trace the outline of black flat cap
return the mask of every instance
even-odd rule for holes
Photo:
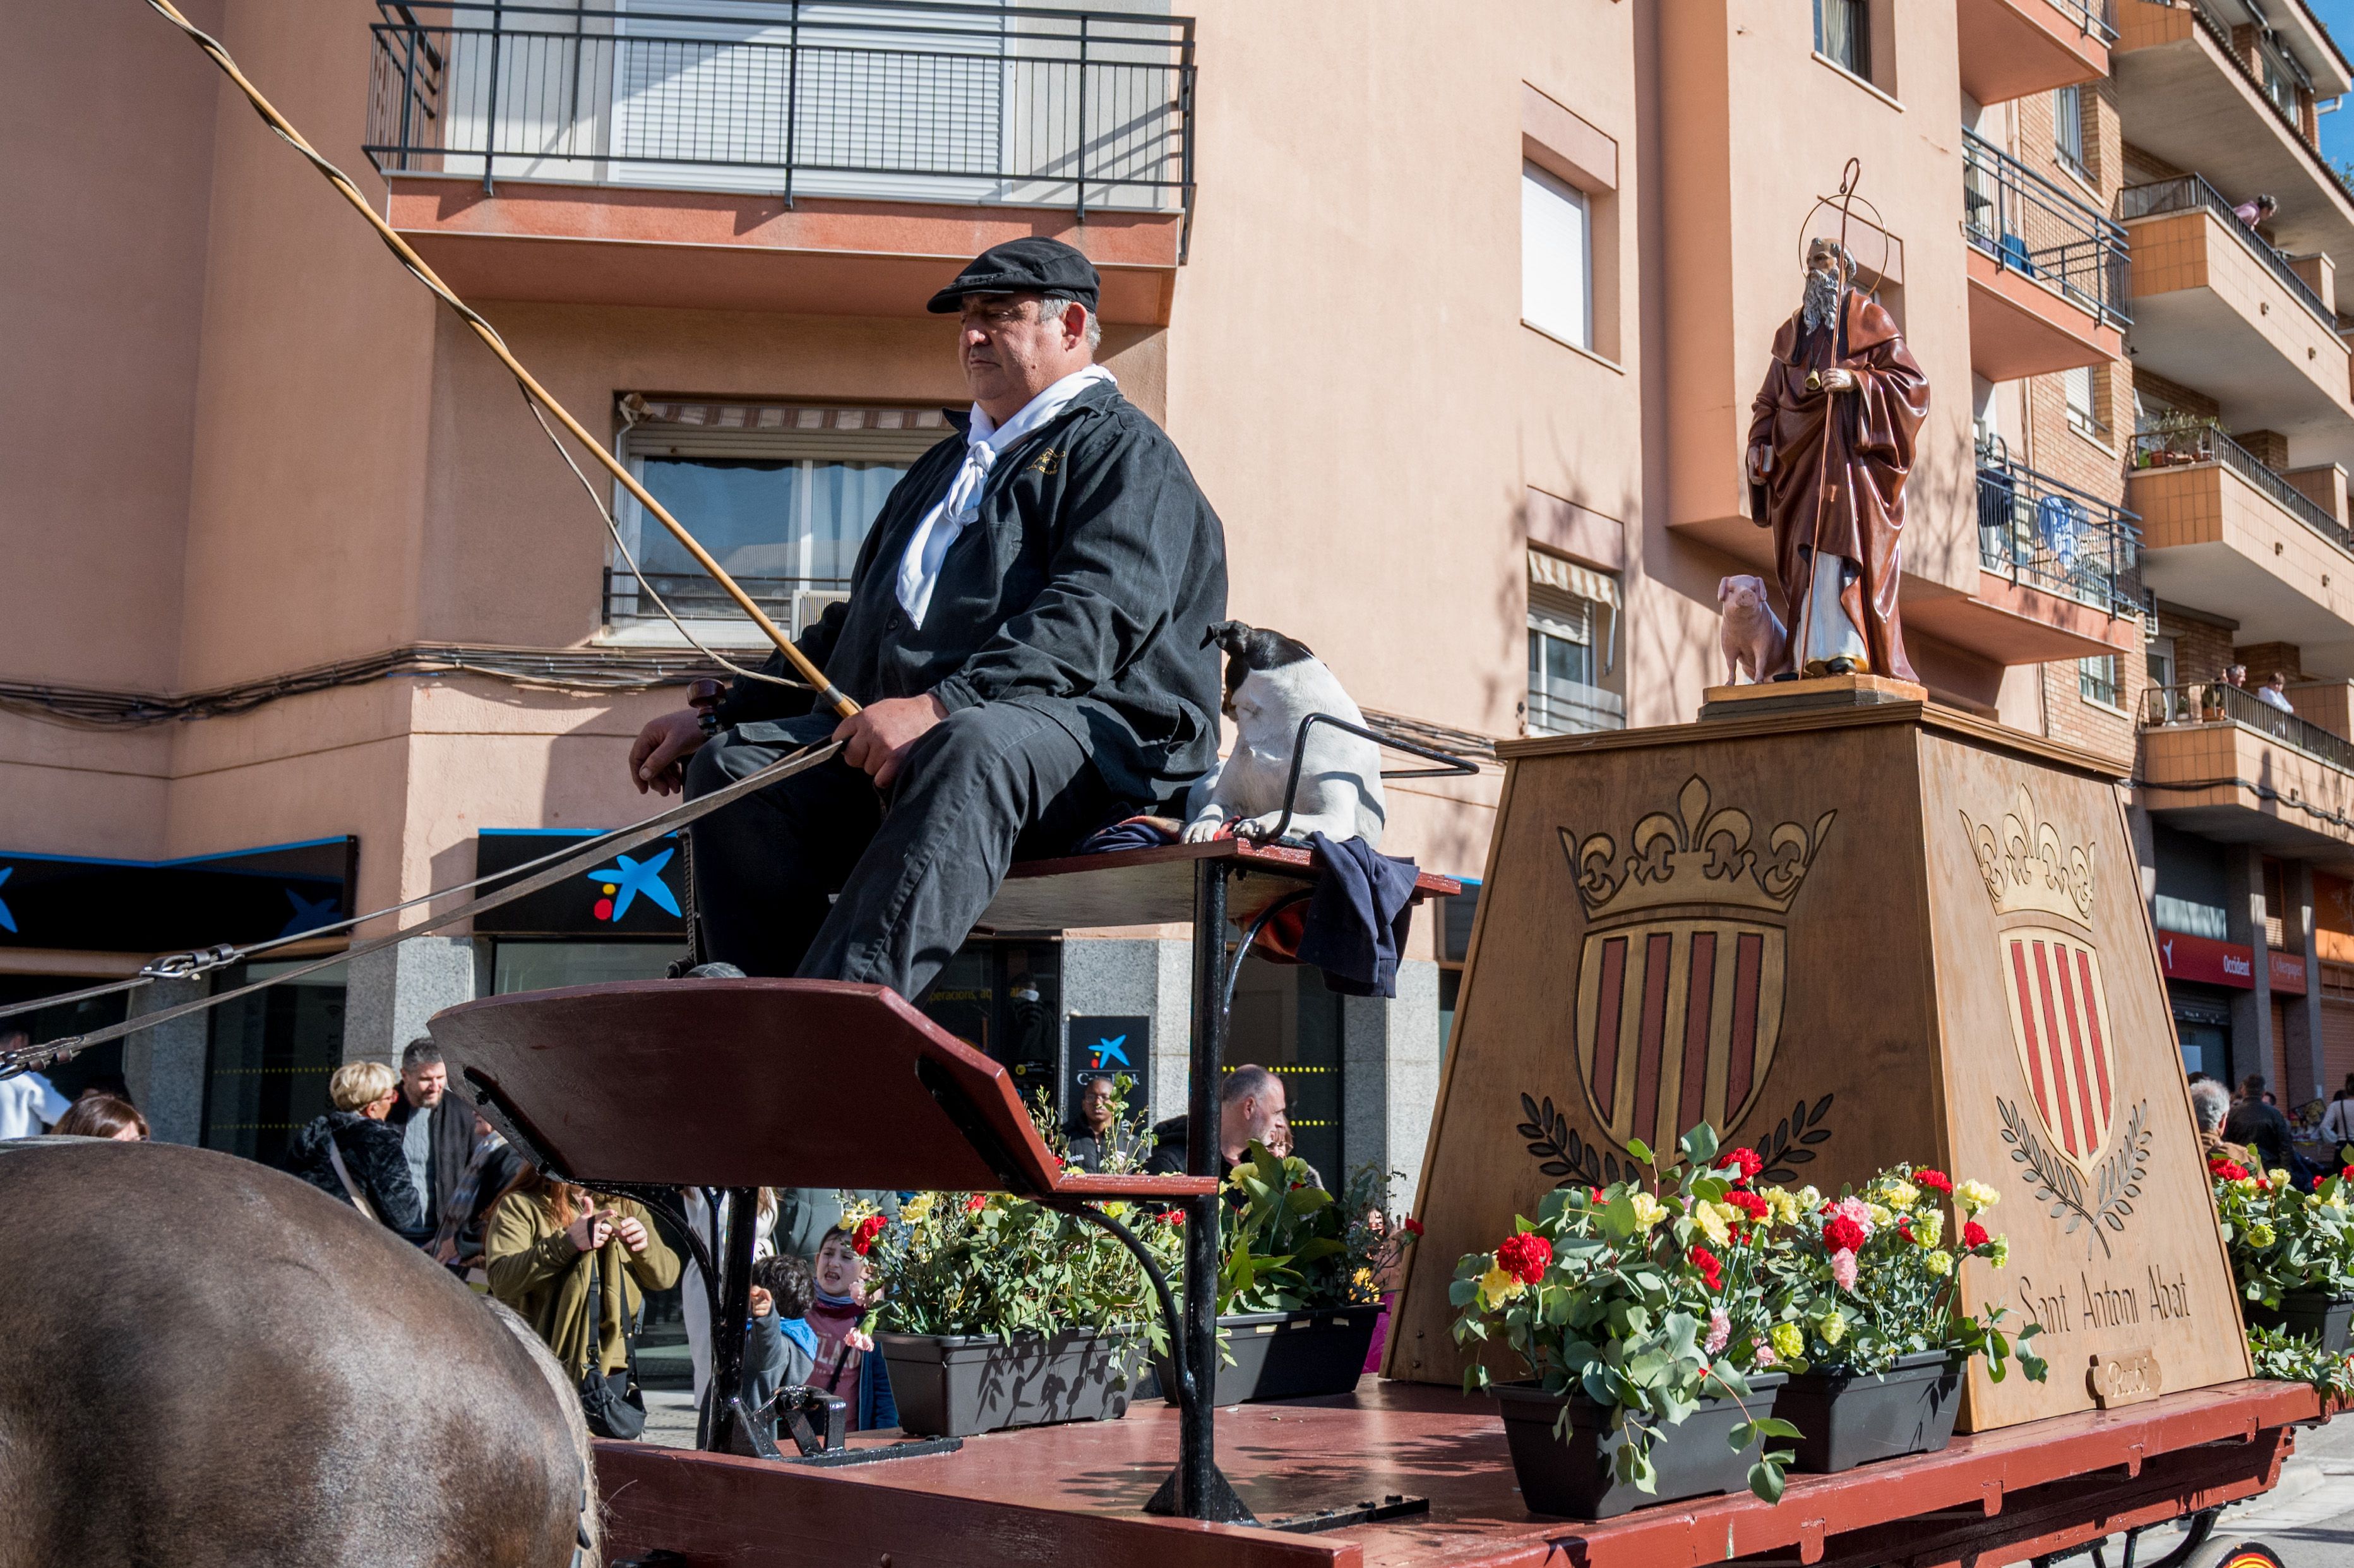
[[[995,246],[977,256],[949,285],[932,296],[928,308],[933,313],[955,313],[967,294],[1028,292],[1066,295],[1080,301],[1092,312],[1097,309],[1099,289],[1099,273],[1080,251],[1060,241],[1042,237],[1027,237]]]

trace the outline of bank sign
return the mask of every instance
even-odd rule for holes
[[[2157,936],[2163,971],[2167,979],[2211,984],[2240,990],[2253,990],[2254,956],[2252,948],[2187,934],[2159,931]],[[2267,971],[2271,990],[2302,996],[2307,986],[2303,957],[2267,948]]]
[[[546,887],[473,918],[477,934],[498,936],[628,936],[683,938],[684,931],[684,842],[674,833],[627,852],[599,856],[592,864]],[[476,875],[484,876],[513,870],[542,858],[569,853],[610,830],[484,830],[476,839]]]
[[[154,862],[0,851],[0,947],[154,954],[295,937],[348,916],[357,854],[357,838],[337,837]]]

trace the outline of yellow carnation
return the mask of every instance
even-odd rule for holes
[[[2007,1237],[1999,1235],[1993,1239],[1988,1255],[1988,1260],[1994,1268],[2000,1269],[2007,1265],[2009,1255]]]
[[[1765,1190],[1761,1195],[1770,1203],[1774,1222],[1778,1224],[1795,1224],[1800,1216],[1800,1203],[1798,1198],[1783,1188],[1776,1187]]]
[[[1717,1210],[1728,1206],[1713,1204],[1704,1201],[1695,1204],[1691,1214],[1695,1224],[1712,1244],[1722,1246],[1729,1245],[1730,1234],[1726,1220]]]
[[[910,1224],[920,1224],[929,1213],[934,1203],[935,1196],[931,1192],[925,1192],[901,1204],[900,1214],[901,1219]]]
[[[1659,1201],[1648,1192],[1638,1192],[1630,1195],[1629,1200],[1638,1231],[1649,1231],[1667,1217],[1668,1211]]]
[[[1836,1346],[1843,1340],[1846,1330],[1843,1316],[1833,1312],[1821,1320],[1818,1327],[1818,1333],[1827,1345]]]
[[[1929,1273],[1937,1277],[1948,1276],[1953,1270],[1953,1255],[1942,1250],[1931,1250],[1925,1258],[1924,1263]]]
[[[1975,1181],[1964,1181],[1956,1188],[1954,1195],[1957,1208],[1966,1215],[1991,1208],[1999,1202],[2000,1195],[1996,1189]]]
[[[1797,1324],[1786,1321],[1775,1325],[1770,1331],[1769,1337],[1776,1351],[1787,1359],[1794,1359],[1802,1355],[1805,1348],[1804,1335]]]
[[[1934,1247],[1939,1245],[1942,1234],[1943,1216],[1941,1211],[1932,1208],[1914,1216],[1913,1222],[1914,1240],[1924,1246]]]
[[[2275,1190],[2285,1190],[2289,1186],[2290,1177],[2288,1171],[2276,1169],[2267,1173],[2270,1183]]]
[[[1526,1287],[1519,1278],[1498,1266],[1492,1266],[1479,1280],[1479,1292],[1481,1307],[1492,1310],[1522,1293]]]
[[[1883,1204],[1867,1202],[1866,1208],[1875,1230],[1887,1227],[1894,1217],[1893,1212]]]
[[[1900,1180],[1888,1182],[1882,1190],[1882,1194],[1893,1209],[1907,1211],[1912,1210],[1919,1199],[1919,1190],[1912,1184]]]

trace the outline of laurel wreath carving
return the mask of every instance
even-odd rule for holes
[[[1614,1184],[1636,1168],[1597,1145],[1585,1141],[1547,1096],[1541,1100],[1524,1092],[1520,1097],[1525,1118],[1516,1128],[1542,1172],[1564,1186],[1574,1181],[1594,1186]],[[1802,1097],[1769,1135],[1760,1139],[1755,1149],[1765,1166],[1759,1180],[1787,1182],[1797,1175],[1793,1167],[1815,1160],[1815,1147],[1832,1136],[1823,1124],[1835,1097],[1828,1093],[1811,1106]]]
[[[2050,1152],[2026,1117],[2009,1103],[1997,1096],[1996,1106],[2004,1126],[2001,1136],[2037,1200],[2050,1204],[2049,1218],[2067,1218],[2063,1235],[2088,1228],[2087,1259],[2096,1241],[2105,1257],[2113,1255],[2106,1232],[2122,1233],[2141,1192],[2150,1143],[2146,1101],[2137,1102],[2118,1147],[2097,1166],[2093,1192],[2088,1199],[2084,1179],[2072,1164]]]
[[[1620,1181],[1624,1172],[1617,1156],[1585,1140],[1556,1108],[1549,1095],[1540,1102],[1525,1092],[1520,1097],[1526,1119],[1518,1125],[1517,1131],[1527,1142],[1528,1151],[1538,1159],[1540,1172],[1556,1179],[1556,1185],[1567,1185],[1575,1181],[1590,1186],[1606,1186]]]
[[[1764,1166],[1757,1180],[1783,1184],[1797,1178],[1795,1166],[1810,1163],[1817,1158],[1813,1148],[1828,1140],[1832,1134],[1823,1124],[1836,1096],[1828,1092],[1810,1107],[1802,1097],[1789,1116],[1781,1120],[1771,1134],[1760,1139],[1754,1147]]]

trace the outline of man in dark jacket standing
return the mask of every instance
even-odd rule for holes
[[[399,1091],[385,1121],[402,1137],[405,1160],[419,1194],[427,1229],[431,1231],[442,1217],[471,1159],[474,1144],[474,1106],[449,1086],[448,1070],[441,1052],[429,1036],[419,1036],[404,1048],[399,1074]]]
[[[739,679],[719,707],[720,735],[707,746],[692,712],[649,723],[630,753],[639,789],[703,795],[829,735],[846,742],[842,758],[701,820],[691,829],[696,891],[710,957],[758,974],[871,981],[917,997],[962,943],[1015,857],[1058,853],[1108,821],[1175,800],[1216,755],[1221,677],[1201,638],[1225,612],[1223,528],[1172,445],[1094,362],[1099,278],[1079,251],[1034,237],[984,251],[929,302],[932,312],[960,313],[960,360],[974,396],[969,429],[929,450],[893,490],[864,543],[846,604],[832,607],[797,646],[864,710],[839,723],[803,690]]]

